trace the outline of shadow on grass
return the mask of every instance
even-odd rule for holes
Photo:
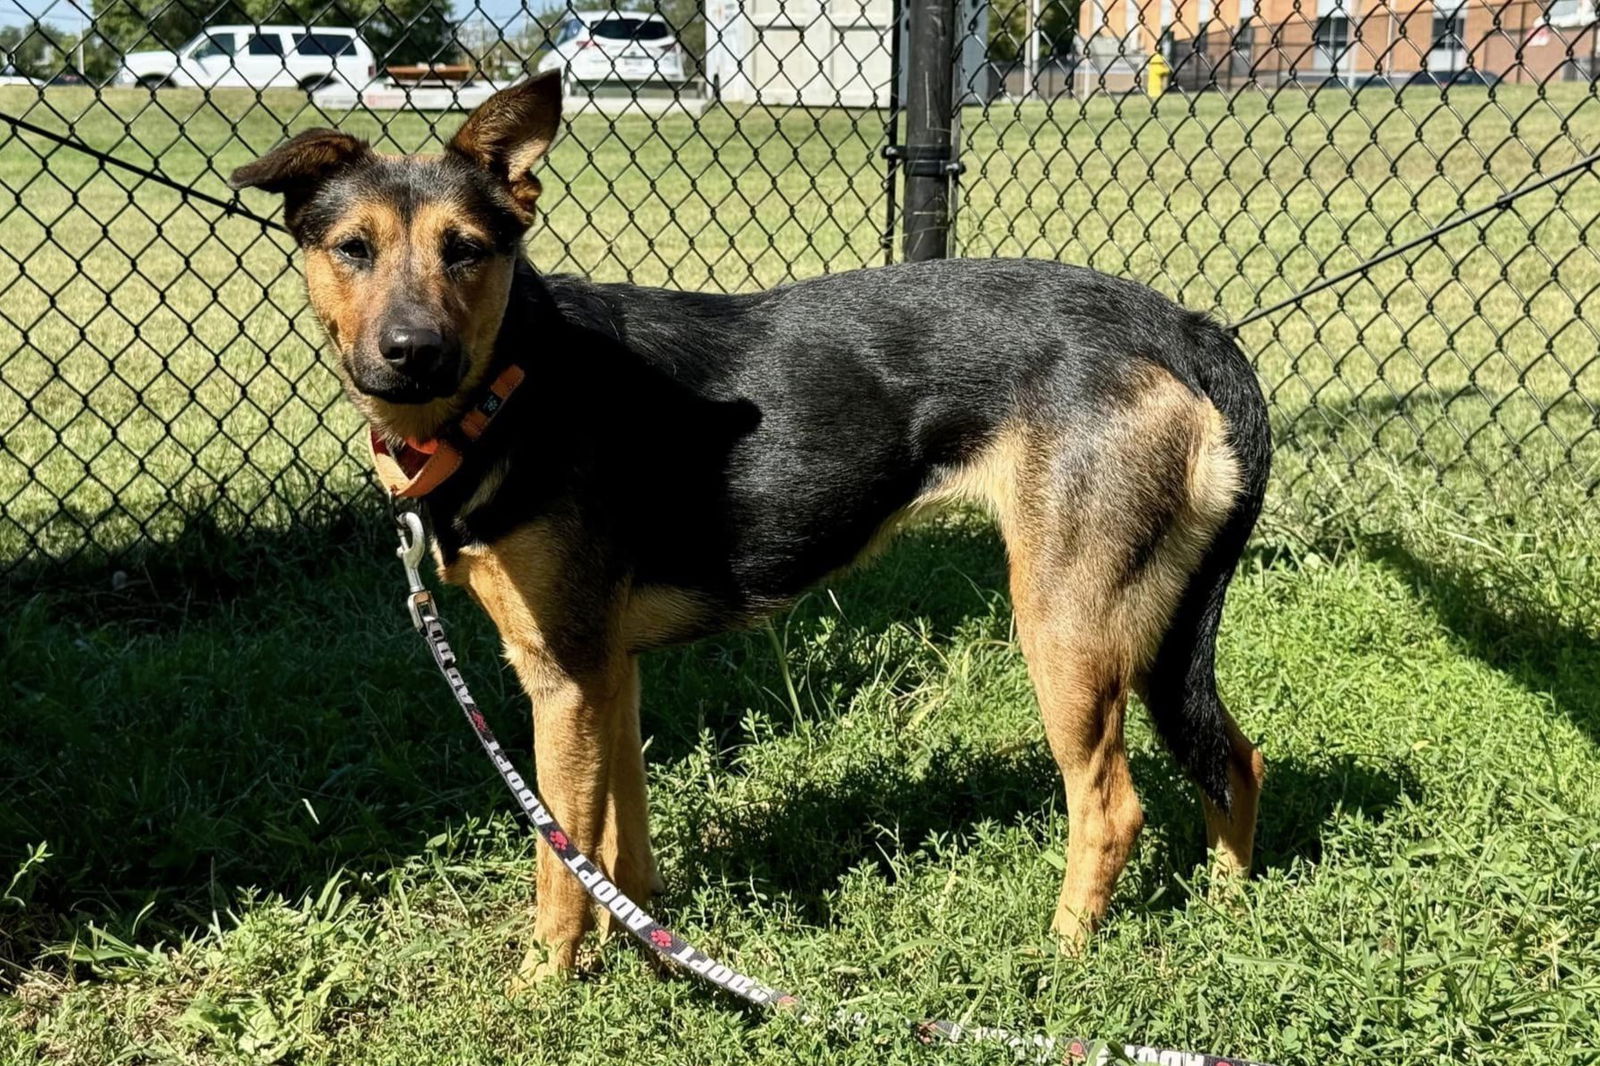
[[[155,905],[137,933],[141,942],[204,926],[248,885],[294,897],[320,887],[336,869],[381,874],[413,857],[442,825],[506,812],[504,799],[404,619],[386,517],[376,508],[291,533],[233,537],[201,528],[174,558],[151,557],[120,590],[85,591],[45,575],[0,645],[0,692],[18,708],[0,719],[0,877],[8,881],[28,845],[47,840],[55,856],[17,887],[18,902],[0,903],[0,955],[22,964],[90,920],[127,935],[140,908]],[[916,774],[892,760],[860,761],[840,779],[797,783],[777,807],[743,812],[734,824],[697,827],[685,848],[696,874],[771,885],[814,916],[842,872],[983,820],[1013,823],[1058,802],[1059,777],[1041,745],[1006,752],[948,747]],[[788,640],[806,641],[813,682],[801,681],[801,698],[820,715],[839,713],[882,667],[860,649],[910,617],[928,641],[945,644],[963,625],[1004,615],[1005,562],[998,539],[973,522],[912,530],[884,558],[839,586],[839,602],[817,595],[779,623]],[[717,751],[743,744],[742,711],[762,699],[776,729],[786,728],[783,672],[765,634],[748,632],[655,656],[647,662],[645,723],[654,763],[681,759],[709,732]],[[1260,855],[1271,866],[1317,853],[1320,830],[1340,804],[1380,814],[1404,788],[1355,764],[1277,764],[1263,822]],[[442,608],[476,694],[519,763],[532,741],[524,703],[487,620],[461,594],[445,590]],[[1183,826],[1181,871],[1201,856],[1201,824],[1194,796],[1164,758],[1147,757],[1136,769],[1151,821]]]
[[[1590,633],[1561,621],[1535,605],[1493,601],[1480,580],[1459,568],[1425,559],[1392,537],[1364,538],[1359,547],[1368,558],[1397,570],[1411,583],[1434,615],[1469,654],[1511,678],[1530,693],[1548,693],[1557,709],[1600,746],[1600,643]]]
[[[291,588],[316,575],[371,559],[392,559],[394,535],[387,510],[375,494],[368,502],[327,508],[298,517],[289,528],[227,529],[207,513],[190,518],[175,539],[159,543],[142,542],[111,559],[94,553],[61,562],[27,559],[9,563],[0,577],[0,591],[15,597],[46,596],[55,620],[85,625],[125,623],[155,632],[204,619],[211,609],[233,604],[242,597],[269,590],[275,583]]]
[[[0,959],[26,965],[91,921],[127,937],[148,904],[136,938],[142,943],[204,927],[248,886],[293,897],[318,889],[334,871],[381,874],[414,857],[442,825],[504,813],[506,801],[403,615],[404,588],[385,513],[376,505],[283,533],[232,534],[200,522],[169,546],[132,561],[115,589],[106,570],[44,567],[8,576],[7,592],[17,592],[0,651],[0,866],[3,889],[32,846],[47,841],[52,854],[0,899]],[[852,578],[839,596],[849,609],[843,622],[827,596],[815,597],[784,621],[790,640],[809,641],[826,625],[844,626],[838,652],[825,655],[826,693],[805,696],[814,706],[843,705],[872,677],[872,658],[847,651],[910,612],[925,620],[928,638],[938,641],[988,605],[985,591],[1003,583],[1003,556],[994,537],[939,527],[912,533],[886,558]],[[669,762],[696,748],[703,729],[733,745],[743,709],[784,689],[782,670],[764,633],[737,634],[648,659],[645,718],[653,762]],[[440,589],[442,611],[472,686],[504,743],[524,767],[532,739],[525,699],[502,659],[490,622],[458,590]]]
[[[1373,459],[1438,485],[1455,478],[1460,485],[1524,484],[1529,497],[1540,491],[1542,479],[1572,476],[1573,484],[1592,495],[1600,485],[1593,472],[1600,457],[1600,438],[1593,433],[1595,405],[1575,389],[1553,397],[1528,390],[1492,391],[1474,384],[1453,389],[1424,386],[1379,392],[1374,385],[1361,395],[1324,398],[1302,408],[1273,410],[1273,434],[1280,461],[1317,456],[1349,477],[1363,481],[1368,502],[1389,487],[1386,477],[1369,477],[1363,467]],[[1292,495],[1317,494],[1303,474],[1291,481]]]
[[[1474,386],[1448,391],[1423,387],[1409,392],[1322,403],[1295,416],[1293,428],[1279,427],[1279,445],[1317,450],[1339,459],[1354,459],[1359,453],[1341,449],[1341,434],[1370,434],[1361,444],[1374,448],[1386,427],[1403,427],[1410,435],[1401,442],[1418,445],[1403,453],[1385,447],[1385,458],[1439,483],[1448,472],[1464,468],[1483,469],[1484,484],[1510,483],[1501,503],[1510,513],[1496,515],[1500,522],[1549,522],[1581,515],[1596,487],[1593,462],[1574,458],[1581,448],[1594,457],[1598,439],[1584,428],[1593,424],[1594,403],[1576,391],[1540,401],[1533,414],[1547,425],[1555,413],[1569,419],[1576,444],[1562,444],[1554,427],[1548,437],[1526,428],[1512,433],[1520,439],[1509,442],[1494,422],[1509,404],[1533,405],[1532,393],[1491,393]],[[1304,545],[1330,557],[1348,549],[1403,576],[1440,625],[1450,633],[1465,652],[1506,675],[1530,693],[1548,694],[1560,712],[1600,745],[1600,639],[1535,603],[1492,595],[1481,577],[1468,569],[1426,557],[1385,529],[1359,529],[1360,521],[1322,532],[1330,539]],[[1573,475],[1573,496],[1552,495],[1544,478],[1560,479],[1563,471]],[[1257,544],[1250,550],[1267,563],[1281,562],[1281,554]],[[1424,439],[1444,442],[1453,450],[1435,455],[1420,444]],[[1551,497],[1572,511],[1548,510]],[[1463,409],[1473,415],[1465,421],[1454,417]],[[1525,516],[1516,509],[1523,504],[1533,505]],[[1578,552],[1593,550],[1580,542]],[[1427,436],[1443,428],[1445,436]]]
[[[428,661],[405,620],[403,576],[393,556],[388,516],[376,499],[372,506],[327,513],[287,531],[230,532],[206,521],[193,521],[173,543],[147,548],[120,562],[120,580],[103,563],[27,564],[6,574],[7,619],[0,647],[0,888],[10,881],[30,846],[47,842],[51,854],[0,899],[0,958],[23,963],[91,920],[126,934],[140,908],[153,904],[141,941],[204,926],[248,885],[296,896],[318,888],[335,869],[382,871],[413,854],[444,818],[490,810],[495,796],[436,698]],[[453,598],[454,632],[482,639],[486,627]],[[508,689],[491,664],[484,695]]]
[[[884,877],[894,877],[892,858],[916,853],[930,838],[959,833],[983,822],[1012,826],[1064,805],[1057,768],[1042,742],[1006,753],[955,746],[940,749],[924,772],[914,774],[891,760],[876,761],[828,782],[798,782],[781,803],[743,810],[730,820],[684,827],[701,841],[686,850],[692,885],[750,886],[751,897],[781,896],[812,924],[830,921],[828,896],[844,873],[861,866],[875,867]],[[1356,811],[1369,820],[1380,820],[1403,796],[1419,797],[1422,789],[1412,772],[1398,764],[1379,769],[1342,754],[1319,763],[1288,757],[1272,761],[1258,826],[1256,869],[1284,869],[1296,861],[1319,861],[1325,828],[1340,814]],[[1149,827],[1160,826],[1174,845],[1158,876],[1186,875],[1205,860],[1204,824],[1197,795],[1163,751],[1135,755],[1132,768]],[[1173,886],[1161,894],[1156,910],[1180,906],[1187,896]],[[1041,923],[1048,920],[1054,896],[1041,900]],[[1043,844],[1059,853],[1065,848],[1065,837]]]
[[[792,678],[803,713],[830,718],[849,704],[854,692],[878,678],[883,664],[859,651],[894,626],[910,623],[934,646],[948,643],[962,624],[994,613],[1006,586],[1006,562],[998,536],[977,520],[921,526],[901,535],[883,557],[860,567],[830,591],[811,592],[787,614],[774,619],[775,635],[759,630],[733,634],[644,657],[642,711],[646,735],[652,736],[649,758],[664,762],[683,757],[699,745],[702,733],[709,733],[717,751],[743,743],[743,709],[758,705],[779,728],[790,728],[794,714],[773,636],[784,646],[805,645],[805,674]],[[829,629],[845,630],[832,639],[820,639]]]

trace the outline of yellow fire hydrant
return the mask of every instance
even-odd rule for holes
[[[1167,89],[1170,79],[1172,68],[1161,52],[1154,52],[1148,61],[1146,69],[1146,89],[1148,97],[1153,100],[1159,98]]]

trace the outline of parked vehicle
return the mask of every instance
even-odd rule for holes
[[[376,76],[376,64],[371,50],[353,28],[338,27],[226,25],[209,27],[176,51],[146,51],[127,54],[115,80],[120,85],[141,85],[151,89],[170,87],[236,87],[253,88],[296,87],[309,92],[326,85],[344,83],[359,89]]]
[[[1450,71],[1400,71],[1389,73],[1362,73],[1351,76],[1332,73],[1309,71],[1289,75],[1280,84],[1303,86],[1313,91],[1332,90],[1351,92],[1380,88],[1395,92],[1414,87],[1494,86],[1500,79],[1492,74],[1472,69]]]
[[[1387,89],[1393,91],[1394,85],[1390,78],[1383,74],[1365,73],[1350,75],[1313,71],[1290,73],[1279,85],[1302,87],[1313,92],[1328,91],[1357,92],[1373,89]]]
[[[685,81],[684,51],[669,23],[653,13],[636,11],[591,11],[571,13],[560,25],[549,50],[537,67],[538,71],[562,70],[563,85],[570,96],[581,83],[666,81],[676,83]]]

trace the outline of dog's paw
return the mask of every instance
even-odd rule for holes
[[[1063,955],[1071,957],[1080,957],[1086,952],[1096,924],[1092,919],[1078,911],[1069,909],[1058,910],[1052,922],[1051,929],[1056,938],[1059,949]]]
[[[1217,907],[1238,907],[1243,905],[1245,889],[1250,877],[1250,871],[1242,866],[1233,858],[1219,851],[1213,857],[1209,867],[1205,893],[1208,902]]]
[[[571,977],[575,967],[575,948],[569,945],[563,945],[553,948],[537,943],[527,952],[516,974],[507,985],[507,995],[516,998],[532,993],[542,986]]]
[[[1210,859],[1210,873],[1213,885],[1220,884],[1239,884],[1249,879],[1251,871],[1248,861],[1242,861],[1233,851],[1223,848],[1213,850]]]

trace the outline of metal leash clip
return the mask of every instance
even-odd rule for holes
[[[412,510],[396,512],[395,519],[399,534],[399,547],[396,552],[405,567],[409,590],[406,604],[415,629],[422,631],[425,627],[424,612],[432,614],[432,598],[422,581],[419,569],[427,548],[427,537],[419,514]]]

